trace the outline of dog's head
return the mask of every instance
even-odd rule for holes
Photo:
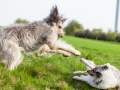
[[[60,16],[58,10],[57,6],[53,6],[48,17],[45,18],[44,21],[45,22],[49,25],[53,27],[59,38],[63,37],[64,33],[63,28],[63,23],[68,19],[64,18],[61,14]]]
[[[94,76],[100,78],[103,74],[103,72],[105,72],[109,69],[109,65],[103,65],[101,66],[97,66],[91,70],[88,70],[87,73],[92,76]]]
[[[113,69],[111,68],[114,67],[109,64],[103,64],[105,65],[95,67],[94,69],[90,70],[87,71],[88,74],[93,77],[93,81],[97,86],[96,87],[103,89],[116,87],[117,83],[117,77],[115,73],[117,72]]]

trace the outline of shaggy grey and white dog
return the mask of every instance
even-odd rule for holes
[[[24,51],[27,53],[33,52],[38,50],[38,52],[40,48],[45,45],[51,50],[58,48],[58,46],[56,46],[57,39],[63,37],[64,33],[63,28],[63,24],[65,21],[66,19],[62,17],[64,16],[59,15],[58,10],[56,5],[55,7],[53,7],[51,11],[49,16],[47,17],[42,21],[38,21],[25,25],[15,25],[1,28],[0,31],[0,61],[5,61],[7,67],[11,70],[15,69],[22,61],[22,58],[21,51],[25,50]],[[67,48],[69,50],[67,50],[66,51],[66,47],[62,46],[60,46],[61,50],[65,50],[65,51],[70,52],[76,55],[80,55],[79,51],[78,51],[74,49],[70,50],[72,49]],[[67,44],[66,44],[66,45],[70,46]]]
[[[104,89],[115,88],[116,86],[117,90],[120,90],[120,72],[117,68],[113,66],[108,63],[103,65],[95,65],[93,61],[85,60],[87,59],[82,58],[80,61],[86,65],[88,70],[86,71],[75,71],[74,74],[81,73],[79,74],[83,74],[85,75],[77,76],[72,77],[77,80],[83,81],[87,83],[93,87],[95,87],[100,89]]]

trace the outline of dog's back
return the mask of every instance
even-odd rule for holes
[[[0,37],[1,39],[2,37],[1,41],[8,41],[6,40],[10,41],[10,40],[16,43],[18,43],[19,46],[24,48],[26,52],[27,51],[33,51],[39,48],[40,46],[40,45],[44,44],[49,36],[50,34],[51,36],[52,31],[51,27],[45,23],[43,22],[37,21],[39,22],[35,22],[27,25],[19,25],[11,26],[3,28],[2,32],[1,30],[2,33]]]

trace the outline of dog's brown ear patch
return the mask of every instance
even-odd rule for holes
[[[87,73],[92,76],[96,75],[94,74],[96,73],[92,70],[88,70]]]

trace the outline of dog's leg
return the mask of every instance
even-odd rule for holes
[[[73,72],[73,74],[85,74],[87,72],[85,71],[77,71]]]
[[[70,56],[70,53],[65,51],[59,50],[50,50],[46,52],[51,53],[55,53],[60,54],[66,57]]]
[[[80,61],[86,65],[88,69],[92,69],[96,67],[96,66],[93,61],[90,61],[83,58],[82,57]]]
[[[5,47],[4,52],[6,63],[7,68],[8,66],[8,69],[13,70],[18,66],[16,65],[19,65],[22,61],[21,51],[18,45],[12,42],[9,42],[9,44],[8,42],[6,46],[3,47]]]
[[[79,56],[80,54],[80,52],[78,51],[72,46],[68,44],[63,41],[59,40],[57,40],[56,44],[55,44],[58,50],[59,50],[59,49],[73,54],[74,55]]]
[[[25,52],[26,55],[32,57],[30,58],[35,58],[35,56],[33,52]]]
[[[87,77],[89,76],[80,75],[82,76],[73,76],[73,80],[74,79],[82,81],[87,82]]]
[[[55,53],[60,54],[66,57],[70,56],[70,53],[62,50],[54,49],[51,50],[47,44],[45,44],[41,47],[40,48],[38,54],[38,56],[42,56],[47,54],[45,53]]]
[[[48,45],[46,44],[45,44],[41,46],[38,51],[38,56],[42,56],[46,55],[47,51],[51,50],[50,49]]]
[[[2,56],[0,56],[0,62],[3,62],[4,60]]]

